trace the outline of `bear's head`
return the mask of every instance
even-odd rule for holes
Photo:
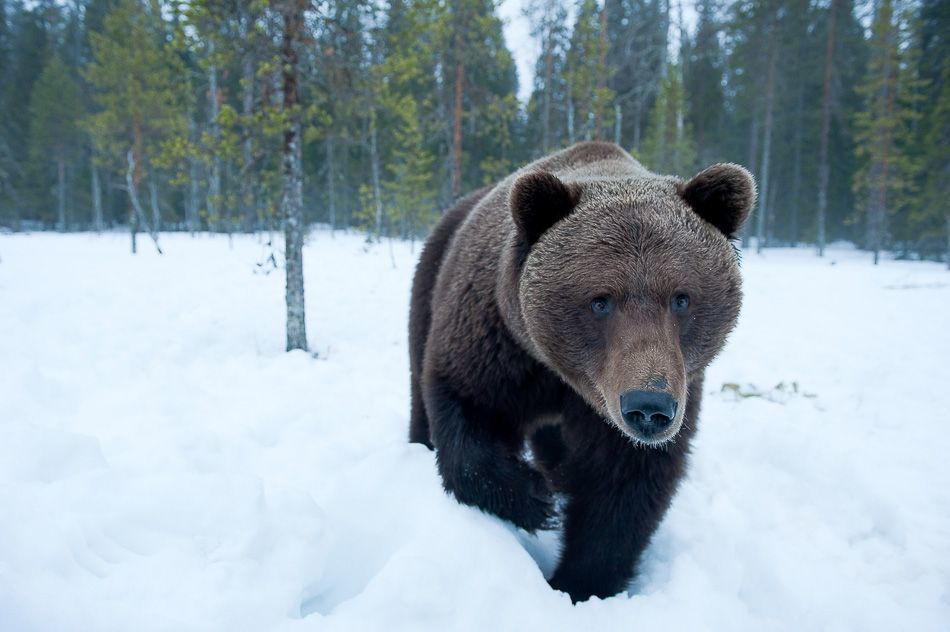
[[[677,178],[654,176],[623,181],[591,178],[563,181],[551,173],[536,171],[520,175],[511,186],[509,204],[516,229],[513,250],[518,272],[517,303],[525,335],[538,358],[555,371],[606,419],[634,440],[656,446],[673,438],[683,425],[688,385],[718,353],[737,320],[741,302],[741,279],[733,239],[749,214],[755,199],[755,182],[744,168],[730,164],[717,164],[685,183]]]

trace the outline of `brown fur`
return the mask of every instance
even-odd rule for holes
[[[618,146],[597,142],[579,144],[529,165],[493,187],[467,197],[447,214],[426,245],[413,287],[410,333],[413,400],[410,440],[434,446],[444,486],[458,498],[530,530],[545,526],[551,516],[550,488],[567,493],[564,551],[551,585],[569,592],[574,600],[617,593],[633,575],[636,562],[667,507],[681,475],[698,414],[704,368],[723,345],[738,316],[742,292],[735,253],[728,239],[746,218],[755,196],[750,175],[736,165],[715,165],[689,182],[651,173]],[[670,428],[660,436],[643,437],[625,421],[620,409],[620,395],[631,390],[664,390],[680,404]],[[525,463],[520,456],[525,439],[532,436],[540,419],[561,421],[534,441],[539,463]],[[591,315],[591,300],[599,296],[610,296],[615,311],[602,318]],[[690,295],[689,310],[673,314],[669,301],[680,292]]]

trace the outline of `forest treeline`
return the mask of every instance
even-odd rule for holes
[[[875,252],[886,248],[908,256],[942,257],[950,246],[950,93],[950,4],[944,0],[854,2],[850,0],[696,0],[692,28],[685,29],[681,6],[662,0],[533,0],[524,3],[538,54],[529,102],[519,103],[516,68],[494,0],[0,0],[0,226],[12,229],[102,230],[118,226],[153,232],[161,230],[247,231],[278,227],[288,219],[364,229],[374,236],[424,236],[446,205],[463,193],[502,177],[525,162],[581,139],[617,141],[655,171],[687,176],[712,163],[726,160],[748,166],[759,180],[760,204],[748,231],[761,247],[846,239]]]

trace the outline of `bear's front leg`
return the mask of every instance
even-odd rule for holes
[[[426,410],[429,415],[433,442],[436,449],[438,467],[445,489],[453,494],[459,502],[474,506],[509,521],[526,530],[533,531],[545,527],[549,522],[553,512],[551,496],[543,475],[531,467],[518,456],[523,440],[516,425],[462,401],[442,382],[430,380],[426,389]]]
[[[575,603],[595,596],[606,598],[623,590],[634,576],[639,559],[666,511],[684,469],[686,442],[653,448],[637,445],[604,420],[591,418],[573,432],[574,436],[567,442],[574,448],[557,475],[569,499],[565,509],[562,557],[550,583],[553,588],[567,592]]]

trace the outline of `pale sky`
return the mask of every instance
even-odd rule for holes
[[[515,59],[518,71],[519,87],[518,99],[525,103],[531,95],[533,76],[533,67],[539,51],[536,42],[530,37],[530,24],[521,11],[527,0],[503,0],[498,10],[500,16],[505,22],[504,32],[507,44]]]
[[[537,43],[531,38],[529,21],[523,16],[523,7],[527,4],[527,0],[502,0],[497,12],[505,23],[504,32],[507,44],[515,59],[519,82],[519,100],[526,102],[530,96],[532,89],[534,65],[539,52]],[[682,7],[683,21],[689,31],[694,29],[696,18],[693,3],[689,0],[680,0],[680,3],[673,2],[671,21],[676,22],[679,3]],[[679,31],[674,27],[671,31],[670,49],[674,51],[678,49],[677,35]],[[569,22],[573,19],[574,2],[568,2]]]

